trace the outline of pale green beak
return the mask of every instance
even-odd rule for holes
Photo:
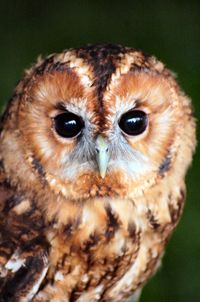
[[[107,140],[102,135],[98,135],[97,139],[96,140],[96,159],[98,164],[100,176],[103,178],[105,177],[107,169],[109,158],[109,152]]]

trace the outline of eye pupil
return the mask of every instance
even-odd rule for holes
[[[56,131],[59,135],[63,137],[68,138],[76,137],[81,131],[84,126],[84,124],[81,118],[81,117],[78,116],[70,112],[66,112],[58,115],[54,118],[54,126]]]
[[[129,135],[136,136],[134,135],[138,135],[144,132],[147,126],[148,122],[146,113],[142,111],[138,110],[132,110],[122,115],[122,116],[119,122],[119,126],[123,132],[124,132]]]

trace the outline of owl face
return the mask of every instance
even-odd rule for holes
[[[90,47],[70,50],[49,57],[45,60],[36,64],[26,75],[24,80],[19,84],[16,90],[15,102],[11,103],[9,116],[11,116],[13,106],[17,106],[17,115],[11,118],[15,121],[14,126],[7,128],[10,133],[10,141],[16,141],[16,137],[20,136],[23,147],[20,158],[14,160],[28,162],[33,167],[33,174],[37,173],[50,185],[51,189],[69,196],[72,192],[81,195],[83,199],[89,196],[107,196],[112,194],[123,196],[132,192],[137,188],[139,183],[149,186],[158,178],[167,173],[175,158],[179,145],[176,141],[182,126],[181,111],[185,105],[181,100],[180,93],[173,77],[155,57],[147,57],[142,53],[129,48],[102,46]],[[3,144],[9,144],[5,140]],[[20,170],[18,177],[22,175]]]

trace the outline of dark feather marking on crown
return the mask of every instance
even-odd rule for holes
[[[72,73],[72,69],[68,66],[68,62],[65,62],[55,61],[56,55],[54,54],[48,57],[43,61],[42,62],[39,66],[36,66],[35,70],[37,75],[42,75],[45,73],[49,73],[57,71],[58,72],[63,72]]]
[[[103,114],[101,114],[101,119],[100,123],[103,125],[104,124],[103,115],[104,108],[103,107],[103,94],[110,80],[113,73],[115,73],[117,62],[120,61],[120,54],[123,54],[127,52],[127,48],[119,45],[105,44],[101,45],[89,45],[85,47],[76,49],[76,55],[86,61],[90,65],[92,66],[95,78],[93,86],[94,85],[99,102],[99,112]]]
[[[147,72],[152,71],[154,70],[153,65],[152,58],[153,58],[152,56],[145,53],[141,51],[136,51],[140,54],[133,64],[132,62],[132,65],[130,69],[130,72],[142,72],[140,71]]]
[[[88,62],[93,68],[93,70],[95,75],[94,86],[96,87],[96,91],[99,98],[100,103],[102,100],[103,93],[110,79],[112,74],[115,72],[116,68],[116,64],[118,60],[120,60],[119,54],[123,54],[126,52],[126,48],[119,45],[104,44],[102,45],[89,45],[85,47],[77,49],[76,50],[77,56]]]

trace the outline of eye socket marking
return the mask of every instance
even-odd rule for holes
[[[73,113],[69,112],[66,112],[59,114],[55,117],[54,118],[54,126],[55,130],[59,136],[66,138],[73,138],[79,135],[84,127],[84,123],[81,117],[80,117]]]
[[[148,119],[147,115],[144,111],[138,110],[131,110],[133,111],[129,111],[122,115],[119,121],[119,126],[122,131],[126,134],[131,136],[135,136],[139,135],[145,131],[147,127],[148,123]]]

